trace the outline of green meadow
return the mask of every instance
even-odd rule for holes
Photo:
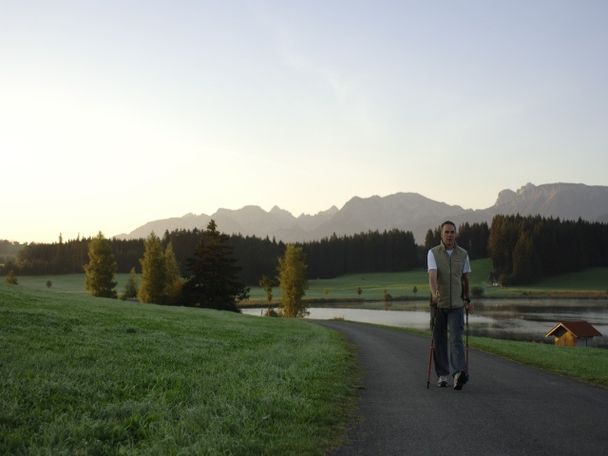
[[[383,301],[386,292],[394,299],[419,299],[426,300],[429,294],[427,272],[422,268],[411,271],[400,272],[352,274],[330,279],[309,279],[309,285],[304,299],[311,302],[323,302],[357,300]],[[495,287],[487,282],[491,269],[491,262],[488,258],[471,261],[472,272],[470,280],[471,287],[477,287],[483,290],[483,296],[491,298],[506,298],[540,296],[577,296],[608,297],[608,268],[592,268],[579,272],[547,278],[533,285],[510,287]],[[86,295],[84,287],[84,274],[69,274],[50,276],[18,276],[18,282],[24,287],[41,290],[47,289],[46,282],[51,281],[51,290]],[[266,302],[265,292],[259,287],[251,287],[250,299],[242,305],[258,305]],[[128,278],[128,274],[116,274],[117,292],[121,293]],[[273,290],[273,304],[280,302],[280,289],[276,286]]]
[[[305,298],[310,301],[353,300],[384,300],[385,291],[394,299],[427,299],[429,295],[428,277],[425,269],[417,269],[412,271],[384,273],[352,274],[330,279],[310,279]],[[505,298],[556,295],[608,297],[608,268],[591,268],[580,272],[562,275],[545,279],[533,285],[513,287],[495,287],[488,283],[491,267],[491,259],[481,259],[471,261],[472,272],[469,285],[483,289],[483,297]],[[256,303],[263,302],[265,298],[264,290],[252,287],[250,301]],[[280,290],[276,287],[273,291],[273,301],[278,302],[280,298]],[[360,287],[361,293],[357,293]]]
[[[50,287],[34,287],[36,280],[26,286],[0,283],[0,454],[158,454],[234,455],[269,454],[321,454],[337,443],[348,412],[353,407],[356,376],[353,354],[338,334],[301,320],[266,319],[225,312],[177,307],[167,307],[91,297],[60,288],[78,284],[76,278],[68,277]]]
[[[302,320],[253,317],[209,310],[162,306],[89,297],[84,291],[82,274],[48,277],[19,277],[19,285],[0,285],[0,454],[182,454],[215,455],[286,454],[319,455],[338,445],[349,416],[356,404],[357,366],[351,350],[338,334]],[[608,388],[608,350],[579,347],[567,347],[470,337],[472,347]],[[330,289],[346,298],[353,297],[352,285],[366,283],[365,293],[375,296],[420,284],[419,293],[424,295],[424,271],[406,273],[357,275],[322,282],[311,281],[311,291]],[[558,281],[561,290],[599,290],[598,283],[605,284],[606,270],[595,270]],[[118,276],[119,283],[124,284],[128,275]],[[414,331],[427,338],[428,332]]]

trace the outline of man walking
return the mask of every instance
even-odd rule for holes
[[[456,244],[456,228],[454,222],[446,221],[441,224],[441,243],[428,251],[427,259],[430,291],[431,289],[431,310],[434,314],[433,321],[434,357],[436,373],[438,377],[438,386],[444,387],[448,386],[449,376],[453,376],[453,385],[455,390],[461,390],[463,386],[468,380],[468,375],[465,369],[465,357],[462,337],[464,328],[464,309],[466,304],[468,311],[470,301],[468,275],[471,271],[469,259],[467,251]]]

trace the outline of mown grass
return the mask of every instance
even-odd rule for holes
[[[608,350],[586,347],[564,347],[546,344],[541,344],[526,342],[498,340],[489,338],[471,337],[470,343],[472,347],[529,365],[541,368],[549,371],[578,379],[590,383],[608,387]]]
[[[392,298],[403,299],[427,299],[429,295],[428,278],[425,269],[417,269],[412,271],[384,273],[351,274],[331,279],[323,279],[309,280],[309,287],[304,298],[309,301],[354,300],[383,300],[385,290]],[[505,298],[539,296],[574,296],[608,297],[608,268],[591,268],[580,272],[562,275],[545,279],[534,285],[513,287],[493,287],[488,281],[492,267],[491,260],[487,258],[472,261],[470,283],[471,287],[480,287],[485,297]],[[262,289],[251,287],[251,302],[264,302],[265,295]],[[273,291],[274,302],[280,301],[280,290],[276,287]],[[358,287],[362,290],[361,294],[357,293]]]
[[[361,300],[377,301],[384,300],[385,291],[395,299],[417,299],[426,300],[429,294],[427,272],[422,268],[411,271],[383,273],[350,274],[330,279],[309,279],[309,286],[303,299],[310,302]],[[472,261],[471,287],[482,287],[484,297],[495,298],[562,296],[574,297],[581,296],[604,298],[608,297],[608,268],[592,268],[579,272],[547,278],[534,285],[513,287],[494,287],[487,283],[492,266],[490,258]],[[84,282],[84,274],[69,274],[50,276],[18,276],[19,284],[29,288],[46,289],[47,279],[52,282],[51,290],[62,291],[76,294],[85,295]],[[251,287],[249,300],[242,305],[266,303],[266,293],[260,287]],[[121,295],[128,278],[128,274],[116,274],[117,292]],[[280,302],[280,288],[276,286],[273,290],[273,304]],[[361,295],[357,292],[361,287]]]
[[[337,333],[303,321],[279,319],[264,319],[217,311],[148,305],[97,298],[66,292],[1,284],[0,291],[0,454],[160,454],[232,455],[271,454],[320,455],[336,443],[349,408],[354,404],[353,386],[356,377],[353,354]]]

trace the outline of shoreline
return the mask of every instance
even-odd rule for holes
[[[597,300],[608,299],[608,292],[593,291],[587,292],[575,291],[527,292],[523,291],[516,294],[492,295],[487,296],[473,297],[471,301],[480,300],[531,300],[550,299],[561,300],[574,299]],[[407,296],[397,296],[387,301],[383,299],[339,298],[315,298],[303,299],[303,302],[307,305],[318,307],[326,305],[352,303],[363,305],[367,303],[385,303],[388,305],[395,302],[420,302],[424,303],[428,302],[428,298],[424,298]],[[270,304],[265,300],[257,299],[253,299],[238,304],[238,308],[265,308],[270,307],[275,308],[280,306],[280,301],[274,299]]]

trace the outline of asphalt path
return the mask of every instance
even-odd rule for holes
[[[391,329],[344,321],[316,321],[320,325],[340,331],[355,348],[361,367],[361,381],[359,403],[346,437],[346,443],[333,452],[332,456],[363,455],[535,455],[608,455],[608,390],[542,371],[471,349],[470,354],[470,380],[461,391],[436,387],[436,376],[432,373],[430,389],[426,388],[427,367],[430,341],[426,338]]]

